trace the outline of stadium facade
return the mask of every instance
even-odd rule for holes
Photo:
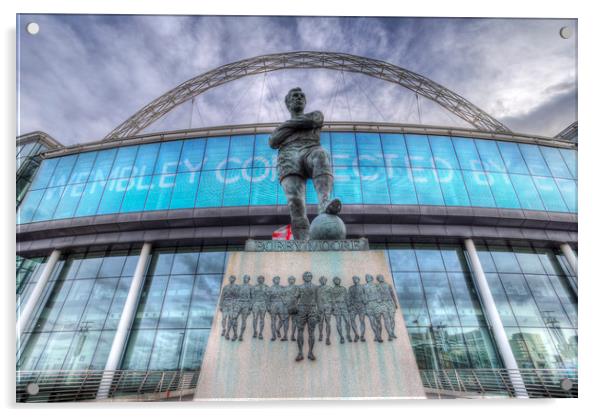
[[[246,239],[270,239],[273,231],[289,222],[288,208],[276,174],[276,152],[268,146],[268,136],[277,124],[257,124],[174,131],[114,138],[82,145],[62,146],[39,132],[17,138],[19,149],[44,139],[53,145],[38,149],[29,159],[35,164],[17,196],[17,400],[22,401],[53,401],[95,398],[102,376],[114,371],[110,395],[129,393],[128,389],[165,391],[163,380],[176,381],[182,389],[183,379],[190,372],[187,388],[195,384],[219,295],[222,277],[229,254],[243,250]],[[577,142],[573,139],[544,137],[486,130],[380,123],[332,122],[324,125],[320,141],[331,154],[335,195],[344,202],[343,219],[350,237],[367,237],[372,249],[385,249],[414,352],[426,388],[459,392],[468,385],[492,386],[491,391],[516,394],[504,381],[505,371],[519,368],[530,396],[575,396],[577,377]],[[308,182],[307,199],[310,219],[317,214],[315,190]],[[61,386],[78,386],[81,394],[61,396]],[[37,394],[27,393],[27,384],[35,381],[39,390]],[[129,377],[137,381],[128,386],[124,381]],[[563,391],[559,384],[573,384]]]

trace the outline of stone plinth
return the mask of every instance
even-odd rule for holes
[[[373,342],[374,336],[366,316],[366,342],[346,342],[340,345],[334,315],[331,319],[331,346],[318,341],[318,326],[316,330],[315,361],[306,359],[296,363],[297,343],[289,341],[270,341],[271,331],[269,314],[265,315],[264,340],[253,339],[252,314],[248,319],[243,342],[232,342],[221,336],[221,312],[216,312],[201,369],[195,400],[214,399],[273,399],[378,398],[425,398],[423,387],[401,312],[398,308],[395,315],[395,332],[398,338],[390,342],[386,341],[386,332],[383,325],[384,343]],[[314,276],[313,283],[318,285],[318,278],[323,275],[328,278],[328,285],[332,285],[332,277],[337,276],[342,279],[342,285],[348,288],[352,285],[352,275],[361,276],[361,285],[365,284],[364,274],[378,275],[382,274],[388,284],[393,284],[384,250],[352,252],[237,252],[231,254],[224,277],[227,284],[227,276],[235,275],[239,285],[243,274],[251,275],[251,284],[255,286],[257,275],[264,275],[269,286],[273,276],[280,275],[282,285],[287,286],[287,277],[294,275],[297,279],[297,284],[302,284],[302,273],[309,270]],[[304,353],[307,354],[307,337],[306,333]]]

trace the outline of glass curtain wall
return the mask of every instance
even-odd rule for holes
[[[497,307],[519,367],[524,368],[554,368],[577,369],[577,344],[578,336],[577,295],[571,283],[571,278],[565,274],[555,251],[550,249],[515,245],[507,246],[487,245],[483,244],[476,247]]]
[[[498,368],[502,366],[470,275],[462,248],[458,245],[428,244],[389,244],[387,251],[397,293],[419,369]]]
[[[122,369],[138,370],[185,370],[196,371],[200,367],[219,296],[226,259],[226,248],[213,247],[202,250],[198,248],[159,249],[153,252],[151,262],[144,285],[122,365]]]
[[[95,370],[104,369],[115,331],[118,324],[139,254],[139,249],[124,250],[98,251],[66,255],[58,262],[47,286],[31,326],[23,336],[23,345],[18,347],[17,370],[79,370],[88,369]]]
[[[45,257],[31,258],[30,259],[18,256],[16,258],[16,299],[17,315],[19,314],[19,310],[29,297],[33,288],[45,266],[46,259]]]
[[[577,212],[577,150],[481,139],[440,136],[339,132],[322,132],[321,145],[330,152],[334,177],[334,192],[345,204],[426,205],[492,207],[560,212]],[[52,158],[43,162],[17,215],[18,223],[25,223],[94,215],[172,209],[287,204],[279,185],[276,169],[276,151],[268,147],[268,135],[236,135],[231,136],[189,139],[116,148]],[[313,185],[309,182],[307,190],[308,205],[317,203]]]
[[[24,144],[19,144],[16,148],[16,205],[19,206],[25,195],[40,164],[40,159],[37,155],[48,150],[46,146],[39,142],[34,141]]]

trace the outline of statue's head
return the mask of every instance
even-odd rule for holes
[[[272,280],[274,284],[278,285],[280,282],[280,277],[278,276],[274,276]]]
[[[234,283],[236,280],[236,276],[232,275],[230,277],[229,275],[229,280],[230,284],[234,284]]]
[[[288,92],[285,98],[285,103],[289,111],[294,112],[301,112],[304,110],[306,103],[306,98],[303,92],[300,87],[295,87]]]
[[[382,274],[378,274],[376,278],[379,283],[383,283],[384,281],[384,276]]]
[[[366,282],[369,283],[373,281],[374,277],[371,275],[370,274],[366,274],[365,277]]]
[[[313,274],[310,272],[308,271],[303,273],[303,281],[307,283],[311,282],[313,278]]]
[[[250,280],[250,276],[248,275],[244,275],[243,278],[243,282],[246,284],[248,284]]]
[[[333,284],[334,282],[335,286],[339,286],[341,283],[341,279],[338,277],[334,277],[333,280]]]
[[[263,275],[259,275],[257,278],[257,282],[260,284],[263,284],[265,280],[265,277]]]
[[[354,276],[353,275],[352,280],[354,284],[359,284],[360,280],[360,277],[358,276]]]
[[[321,276],[319,279],[320,284],[325,285],[327,281],[327,278],[325,276]]]
[[[290,276],[289,275],[288,280],[289,285],[294,285],[296,281],[296,278],[294,276]]]

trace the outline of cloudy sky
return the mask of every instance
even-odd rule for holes
[[[575,20],[527,19],[369,18],[164,16],[21,15],[17,29],[18,99],[18,135],[40,129],[66,145],[101,139],[114,128],[146,104],[184,81],[224,64],[263,54],[302,50],[343,52],[383,60],[423,75],[458,93],[517,132],[552,136],[577,119],[577,29]],[[148,128],[144,132],[228,124],[282,121],[287,116],[282,99],[290,87],[301,86],[308,96],[307,110],[321,109],[327,120],[381,121],[470,127],[465,122],[430,101],[396,85],[361,75],[325,70],[287,70],[244,78],[209,91],[178,107]],[[24,28],[31,20],[41,25],[38,35],[29,35]],[[573,36],[566,40],[558,35],[562,26],[572,28]]]

